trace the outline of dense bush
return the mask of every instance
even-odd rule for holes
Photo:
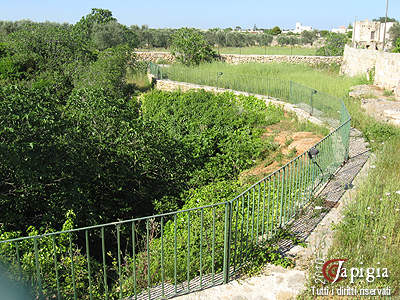
[[[202,35],[196,29],[192,28],[181,28],[174,33],[171,37],[171,52],[177,59],[179,61],[186,65],[197,65],[202,62],[210,62],[216,58],[216,54],[209,44],[206,41]]]
[[[267,107],[263,101],[253,97],[238,96],[228,93],[214,95],[214,94],[201,91],[184,93],[174,92],[169,93],[161,92],[154,92],[144,96],[142,105],[143,117],[159,124],[167,131],[172,139],[180,141],[188,147],[193,156],[193,161],[197,167],[193,174],[196,185],[207,183],[216,179],[231,179],[236,177],[240,171],[251,166],[257,158],[267,155],[269,147],[260,138],[263,126],[269,125],[269,115],[276,114],[282,118],[283,114],[281,110],[271,106]]]
[[[3,222],[8,228],[23,229],[30,224],[40,225],[49,224],[56,228],[62,220],[66,210],[73,209],[77,212],[77,224],[83,225],[105,222],[134,215],[152,214],[152,201],[170,193],[175,196],[180,190],[186,179],[187,162],[184,146],[168,138],[156,124],[149,122],[143,122],[137,118],[137,108],[133,102],[111,97],[101,90],[86,89],[78,90],[71,95],[65,108],[46,88],[20,88],[7,86],[0,89],[0,112],[2,117],[0,121],[0,155],[2,162],[0,170],[3,180],[0,187],[0,206],[4,214]]]
[[[329,33],[326,38],[325,46],[322,47],[318,49],[316,54],[322,56],[342,56],[344,52],[344,48],[346,44],[349,40],[346,34],[333,33]]]

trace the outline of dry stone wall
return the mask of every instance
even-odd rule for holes
[[[367,74],[369,71],[374,69],[375,75],[374,80],[374,84],[386,89],[393,90],[400,96],[400,53],[390,53],[374,50],[362,49],[358,49],[347,46],[345,48],[343,62],[341,69],[341,73],[352,76]]]
[[[300,64],[302,63],[311,65],[326,64],[342,64],[342,57],[338,56],[334,56],[330,57],[326,56],[309,56],[287,55],[250,55],[228,54],[221,54],[220,56],[222,61],[231,64],[236,64],[256,62],[257,63],[287,63]],[[171,53],[167,52],[135,52],[138,58],[142,60],[151,61],[155,63],[161,62],[167,62],[171,63],[175,61],[174,57]]]

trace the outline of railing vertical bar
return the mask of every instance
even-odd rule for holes
[[[165,293],[164,280],[165,280],[164,275],[165,272],[164,267],[164,217],[162,216],[160,221],[161,223],[161,261],[161,281],[162,297],[166,296],[165,295]]]
[[[262,221],[262,238],[261,242],[263,243],[264,241],[264,237],[265,231],[264,233],[265,225],[265,205],[266,199],[265,195],[266,197],[265,190],[266,185],[266,181],[264,178],[263,185],[263,204]]]
[[[213,234],[212,235],[212,284],[214,287],[215,281],[215,220],[216,216],[215,205],[213,208],[213,213],[212,230]]]
[[[177,292],[177,214],[174,214],[174,287],[175,295]]]
[[[255,210],[255,187],[253,187],[252,190],[252,217],[251,234],[251,247],[255,246],[254,245],[254,226]]]
[[[105,298],[108,299],[108,292],[107,275],[106,259],[105,254],[105,245],[104,230],[104,226],[102,226],[101,229],[102,250],[103,266],[103,276],[104,284]]]
[[[288,195],[287,190],[290,184],[289,181],[290,168],[290,164],[288,165],[286,165],[284,175],[283,173],[284,180],[282,188],[283,200],[283,221],[281,226],[283,227],[286,223],[287,217],[287,209],[289,198],[288,200]]]
[[[86,228],[85,233],[86,253],[87,263],[88,269],[88,273],[89,291],[89,296],[90,300],[92,300],[93,297],[92,292],[92,287],[91,274],[90,257],[89,240],[88,234],[88,230]],[[54,239],[54,236],[53,237]]]
[[[151,285],[150,268],[151,270],[150,263],[150,245],[149,241],[150,237],[149,238],[150,232],[149,223],[149,219],[146,219],[146,242],[147,260],[147,282],[148,286],[147,291],[148,289],[148,299],[150,300],[151,298]]]
[[[77,298],[76,283],[75,279],[74,260],[72,248],[72,235],[70,231],[69,236],[69,248],[71,263],[71,270],[73,286],[74,298],[76,300]]]
[[[53,254],[53,255],[55,270],[56,279],[57,295],[57,299],[61,299],[60,292],[59,276],[58,271],[57,255],[55,237],[53,234],[52,238]]]
[[[137,299],[137,291],[136,272],[136,244],[135,227],[135,223],[134,220],[131,224],[132,238],[132,250],[133,268],[133,278],[134,290],[134,294],[135,300]]]
[[[292,209],[293,205],[293,199],[292,195],[293,191],[294,179],[295,167],[294,169],[295,163],[296,161],[290,163],[290,179],[289,192],[288,196],[289,200],[288,210],[289,222],[293,217]]]
[[[200,284],[200,290],[202,287],[202,263],[203,259],[202,255],[203,243],[203,235],[204,217],[204,210],[205,209],[201,208],[200,213],[200,223],[201,221],[200,228],[200,254],[199,252],[200,260],[200,278],[199,276]]]
[[[260,208],[261,192],[261,186],[259,182],[258,187],[258,192],[257,209],[257,218],[256,235],[256,244],[258,244],[259,230],[259,226],[260,212]]]
[[[41,299],[43,294],[41,276],[39,261],[38,248],[37,242],[37,238],[35,236],[34,240],[34,244],[35,260],[35,265],[37,280],[37,284],[39,295],[39,299]]]
[[[244,248],[244,231],[245,213],[245,208],[244,210],[245,202],[245,197],[243,194],[241,197],[242,208],[241,215],[241,229],[240,246],[240,261],[242,265],[243,260]]]
[[[306,163],[307,157],[305,154],[303,154],[302,159],[302,196],[302,207],[307,201],[307,195],[306,191],[307,183],[307,171],[308,171]]]
[[[279,227],[283,226],[282,225],[283,209],[284,194],[285,178],[286,169],[284,168],[280,170],[281,176],[281,183],[280,190],[281,188],[280,203],[280,208]]]
[[[298,191],[298,184],[299,176],[298,172],[299,166],[299,159],[296,159],[295,163],[294,161],[294,172],[293,183],[292,202],[292,216],[296,216],[297,197]]]
[[[22,271],[20,259],[19,248],[18,243],[20,242],[15,242],[15,248],[17,260],[18,267],[19,279],[21,280],[23,276]]]
[[[239,198],[235,200],[236,205],[236,209],[235,226],[235,233],[234,250],[234,260],[233,265],[234,269],[234,273],[236,272],[237,254],[237,243],[238,229],[239,211]]]
[[[267,240],[269,239],[270,235],[269,233],[270,229],[271,213],[270,215],[271,200],[270,195],[271,197],[271,177],[269,177],[266,183],[268,183],[268,190],[267,211],[267,216],[266,239]]]
[[[273,176],[273,188],[272,193],[273,193],[272,197],[273,203],[272,209],[273,207],[272,216],[271,236],[272,235],[276,232],[276,224],[275,224],[278,220],[277,215],[278,217],[278,202],[279,186],[277,183],[279,172],[276,172]]]
[[[248,250],[249,232],[249,223],[250,205],[250,195],[251,194],[247,193],[247,211],[246,216],[247,214],[246,231],[245,240],[246,244],[245,249],[245,259],[247,259],[248,255]]]
[[[226,202],[225,205],[225,213],[224,244],[224,260],[223,269],[224,273],[223,275],[224,279],[224,283],[228,283],[230,276],[229,277],[230,265],[230,250],[231,228],[231,217],[232,213],[231,202]]]
[[[118,267],[119,285],[119,290],[120,288],[119,294],[119,298],[122,299],[122,280],[121,263],[121,253],[120,236],[120,225],[117,225],[117,246],[118,256],[117,254],[118,260]]]
[[[187,246],[187,291],[190,292],[190,211],[188,211],[187,214],[187,226],[188,231]]]

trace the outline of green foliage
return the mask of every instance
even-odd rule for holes
[[[95,46],[99,50],[103,50],[123,44],[127,44],[131,48],[135,47],[138,43],[136,35],[126,27],[122,25],[115,21],[111,21],[107,23],[97,23],[93,25],[92,32],[92,40]]]
[[[396,53],[400,53],[400,36],[396,39],[395,44],[395,46],[392,51],[392,52]]]
[[[181,28],[174,33],[171,38],[171,53],[181,62],[186,65],[197,65],[203,62],[210,62],[216,58],[216,53],[212,49],[210,45],[206,42],[204,38],[196,29],[192,28]]]
[[[365,129],[365,135],[368,141],[374,140],[376,142],[383,142],[387,140],[391,137],[400,135],[400,132],[393,127],[388,126],[384,124],[376,122],[369,124]]]
[[[271,29],[271,34],[276,36],[277,35],[281,34],[282,31],[281,30],[278,26],[276,26]]]
[[[294,36],[283,35],[279,35],[277,39],[277,41],[280,46],[291,45],[299,44],[300,43],[300,39]]]
[[[112,12],[110,10],[104,9],[92,8],[92,9],[91,13],[81,18],[81,20],[74,25],[74,29],[81,34],[83,34],[86,38],[90,38],[92,34],[93,28],[96,24],[106,24],[110,22],[114,22],[117,20],[112,16]]]
[[[47,88],[24,88],[7,86],[0,89],[0,143],[0,156],[1,160],[0,173],[3,180],[0,186],[0,206],[4,214],[3,222],[8,228],[24,230],[27,224],[45,225],[49,224],[57,229],[67,209],[74,209],[77,213],[77,224],[82,225],[94,224],[137,215],[152,214],[152,201],[167,195],[178,195],[185,183],[188,170],[185,147],[176,141],[170,140],[156,124],[137,119],[138,109],[134,102],[112,97],[102,90],[88,89],[77,90],[69,98],[65,108]]]
[[[197,170],[193,173],[194,179],[191,181],[197,185],[209,182],[216,179],[231,179],[236,177],[240,171],[251,166],[257,158],[264,156],[265,145],[259,138],[262,132],[258,128],[278,121],[283,117],[282,110],[273,106],[266,106],[264,102],[254,97],[236,96],[230,93],[217,94],[201,91],[197,92],[193,91],[188,93],[172,92],[168,93],[156,91],[144,96],[142,107],[144,119],[149,119],[161,125],[168,132],[172,139],[180,141],[188,147],[193,156],[192,160],[196,165]]]
[[[344,48],[346,44],[349,40],[347,36],[348,35],[336,33],[329,33],[326,38],[325,46],[322,47],[317,50],[317,55],[324,56],[342,56],[344,52]]]
[[[399,23],[395,23],[389,30],[390,38],[393,44],[396,48],[398,48],[397,43],[400,37],[400,25]]]
[[[326,30],[322,30],[318,33],[320,33],[320,36],[325,38],[329,36],[330,32],[331,31]]]
[[[93,88],[97,89],[101,88],[108,91],[113,94],[120,96],[123,96],[123,89],[125,82],[126,71],[129,58],[128,53],[128,48],[125,46],[118,46],[118,47],[107,49],[98,54],[98,59],[85,70],[82,70],[82,74],[75,80],[75,86],[78,88]]]
[[[26,73],[25,78],[38,72],[49,70],[59,70],[63,68],[65,64],[78,60],[85,62],[93,61],[93,53],[88,52],[77,38],[70,27],[58,26],[49,26],[42,24],[31,24],[9,35],[6,40],[6,46],[10,55],[12,55],[13,64],[18,66],[21,71]]]
[[[86,283],[88,273],[87,269],[88,263],[86,256],[75,245],[70,249],[70,240],[76,243],[76,237],[72,234],[64,233],[53,237],[49,236],[41,239],[38,243],[38,259],[41,269],[42,282],[46,282],[43,291],[45,295],[57,295],[57,283],[60,287],[60,295],[64,298],[70,298],[74,296],[73,283],[70,274],[72,261],[74,265],[75,283],[77,294],[80,299],[90,299],[87,294]],[[8,274],[21,274],[23,278],[18,278],[11,275],[14,280],[18,279],[28,285],[31,279],[36,277],[36,265],[33,239],[28,239],[23,241],[18,242],[18,247],[21,269],[13,258],[16,250],[15,244],[0,244],[0,250],[1,254],[0,261],[8,265]],[[91,262],[92,278],[92,292],[95,297],[100,297],[102,287],[101,266],[92,258]],[[65,215],[66,220],[61,229],[66,230],[73,229],[75,221],[75,216],[74,212],[70,210]],[[0,225],[0,239],[8,239],[16,236],[19,232],[7,232]],[[29,236],[35,236],[40,233],[34,226],[30,226],[27,232]],[[56,275],[54,261],[56,257],[58,265],[57,267],[58,277]],[[52,229],[46,229],[45,233],[47,234],[55,231]]]
[[[312,45],[317,38],[317,30],[311,31],[306,30],[301,33],[301,40],[303,44],[310,44]]]
[[[399,21],[394,18],[389,17],[385,18],[387,17],[380,17],[378,18],[374,18],[373,21],[382,22],[380,23],[391,22],[397,22]]]

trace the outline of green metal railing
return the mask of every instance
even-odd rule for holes
[[[343,162],[348,158],[350,124],[350,116],[342,101],[330,96],[325,99],[323,94],[292,82],[279,83],[283,90],[279,90],[278,83],[263,79],[264,94],[283,99],[292,103],[301,104],[312,113],[318,112],[320,118],[336,119],[338,126],[314,146],[320,152],[314,160],[305,152],[268,176],[254,184],[232,200],[202,207],[88,227],[0,241],[0,259],[7,264],[9,276],[26,284],[38,298],[76,299],[158,299],[182,294],[227,282],[245,265],[254,248],[272,238],[278,230],[294,220],[299,213],[311,200],[316,191],[325,184]],[[222,81],[216,77],[220,86],[259,93],[262,85],[245,90],[245,82],[236,79],[229,85],[227,80]],[[150,64],[150,71],[159,78],[178,76]]]

